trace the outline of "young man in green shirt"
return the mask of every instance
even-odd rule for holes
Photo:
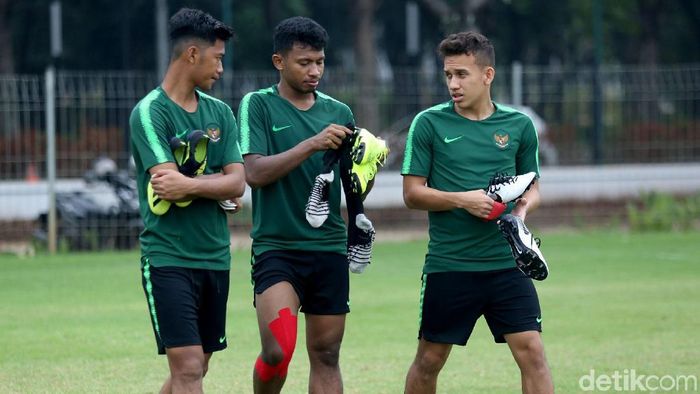
[[[145,226],[140,236],[141,248],[142,279],[159,353],[167,355],[170,373],[160,392],[202,392],[202,382],[213,352],[226,348],[226,307],[229,286],[230,254],[230,238],[226,214],[218,202],[241,197],[245,188],[245,175],[237,140],[237,125],[229,105],[199,91],[210,89],[223,73],[222,61],[225,51],[224,43],[232,36],[232,29],[200,10],[182,9],[170,18],[171,60],[162,84],[144,97],[135,107],[130,118],[132,151],[135,160],[141,213]]]
[[[495,173],[504,173],[512,176],[533,172],[539,175],[536,131],[530,119],[521,113],[491,101],[490,86],[495,74],[494,48],[487,38],[475,32],[451,34],[440,43],[438,50],[443,59],[446,82],[452,100],[423,111],[415,117],[409,131],[402,171],[406,207],[429,211],[429,243],[423,273],[418,351],[406,377],[406,393],[436,393],[437,378],[454,344],[465,345],[478,318],[484,315],[496,342],[507,342],[521,373],[523,393],[552,393],[553,386],[541,339],[541,313],[536,291],[530,278],[517,269],[508,244],[501,235],[491,213],[500,207],[484,190]],[[509,210],[523,219],[539,205],[539,190],[537,181]]]
[[[256,393],[281,392],[296,343],[298,311],[305,313],[307,348],[310,364],[309,392],[342,392],[342,382],[338,359],[345,326],[345,317],[349,310],[349,277],[346,256],[346,226],[340,214],[340,176],[333,177],[328,189],[329,215],[318,228],[310,225],[305,215],[305,207],[316,176],[323,172],[325,150],[338,150],[352,131],[344,125],[354,124],[353,114],[348,106],[318,91],[317,87],[324,71],[325,47],[328,37],[325,29],[309,18],[293,17],[283,21],[275,28],[272,61],[280,76],[279,82],[271,87],[250,93],[244,97],[239,108],[241,151],[245,160],[247,182],[252,188],[253,227],[252,232],[252,273],[255,305],[261,338],[262,349],[254,367],[254,389]],[[336,162],[332,172],[339,174],[339,166]]]

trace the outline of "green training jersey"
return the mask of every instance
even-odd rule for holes
[[[283,177],[270,184],[252,191],[253,226],[251,231],[253,253],[257,255],[270,250],[307,250],[346,253],[346,228],[340,213],[341,192],[339,166],[336,162],[333,168],[335,177],[330,187],[329,197],[330,213],[328,218],[320,228],[312,228],[305,218],[305,207],[316,176],[321,173],[323,166],[322,159],[324,151],[315,153],[296,168]],[[353,114],[348,106],[320,92],[316,92],[316,102],[307,110],[299,110],[287,100],[280,96],[276,86],[246,94],[239,107],[241,153],[270,156],[284,152],[320,132],[332,123],[343,125],[354,122]]]
[[[230,237],[226,214],[213,199],[196,198],[186,207],[178,207],[174,202],[163,216],[154,215],[149,208],[146,191],[150,176],[149,169],[158,164],[175,161],[169,143],[174,136],[185,140],[188,133],[193,130],[204,130],[210,138],[207,149],[207,159],[204,174],[220,173],[224,166],[233,163],[241,163],[242,159],[237,141],[237,125],[230,107],[222,101],[197,91],[198,103],[197,110],[192,113],[186,111],[170,99],[162,88],[158,87],[152,91],[137,104],[131,114],[130,120],[132,153],[135,161],[141,215],[144,222],[144,229],[140,236],[142,256],[148,258],[151,266],[174,266],[218,270],[230,270]]]
[[[426,177],[428,187],[447,192],[458,192],[487,188],[490,177],[497,173],[515,175],[531,172],[539,174],[537,133],[530,118],[516,110],[494,103],[496,110],[489,118],[479,121],[472,121],[456,113],[453,102],[449,101],[420,112],[412,122],[407,139],[402,174]],[[496,221],[484,221],[461,208],[444,211],[429,211],[429,243],[423,273],[454,271],[485,271],[514,267],[515,263],[508,245],[498,230]]]

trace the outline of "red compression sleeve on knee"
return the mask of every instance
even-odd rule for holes
[[[488,216],[484,220],[488,221],[493,220],[499,217],[505,210],[507,206],[506,204],[498,202],[495,201],[491,211]]]
[[[266,382],[272,379],[277,373],[278,366],[272,366],[266,363],[262,360],[262,356],[258,356],[254,367],[258,377],[261,381]]]
[[[268,381],[276,375],[281,377],[285,377],[295,348],[297,333],[297,316],[291,314],[290,308],[283,308],[278,313],[279,317],[272,321],[269,325],[270,330],[277,341],[283,353],[283,359],[279,364],[272,366],[264,362],[260,356],[256,361],[255,368],[261,381]]]

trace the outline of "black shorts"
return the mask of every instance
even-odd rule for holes
[[[229,289],[229,270],[192,269],[179,267],[154,267],[150,265],[147,258],[142,258],[142,282],[156,339],[159,354],[165,354],[165,349],[169,348],[196,345],[201,345],[205,354],[225,349],[227,345],[225,330],[226,322],[226,308]]]
[[[423,275],[423,289],[421,293],[421,317],[419,337],[431,342],[465,345],[479,316],[484,315],[495,341],[500,344],[505,342],[504,335],[533,330],[541,332],[541,312],[537,294],[531,279],[516,268],[503,270],[479,272],[442,272]]]
[[[301,312],[312,314],[325,315],[345,314],[349,312],[349,278],[348,263],[345,255],[337,253],[327,252],[288,250],[272,250],[251,258],[252,276],[255,294],[260,294],[270,287],[280,282],[289,282],[295,290],[300,300],[301,306]]]

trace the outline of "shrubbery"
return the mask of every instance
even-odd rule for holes
[[[667,194],[655,192],[650,192],[642,195],[638,201],[627,205],[627,212],[631,230],[643,232],[646,231],[688,231],[697,228],[697,225],[700,220],[700,194],[680,198]]]

